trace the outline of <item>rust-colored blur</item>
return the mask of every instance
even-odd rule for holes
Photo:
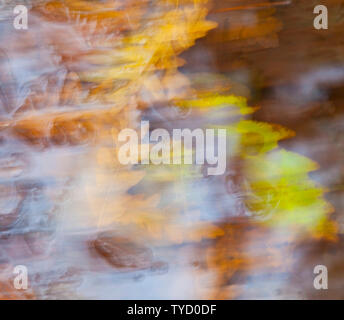
[[[0,299],[344,299],[344,277],[341,269],[344,259],[342,183],[344,179],[342,141],[341,108],[344,102],[344,5],[342,0],[322,0],[329,10],[329,29],[315,30],[313,9],[320,1],[228,0],[64,0],[16,1],[0,1]],[[149,121],[151,131],[159,127],[170,132],[178,128],[223,128],[227,130],[227,166],[224,175],[206,175],[207,165],[169,164],[122,164],[119,160],[119,134],[124,128],[139,131],[142,120]],[[13,23],[13,7],[24,4],[28,10],[28,28],[16,30]],[[325,265],[328,270],[328,290],[316,290],[313,283],[315,265]],[[17,290],[14,269],[19,265],[27,267],[28,289]]]

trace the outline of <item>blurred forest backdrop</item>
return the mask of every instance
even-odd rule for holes
[[[13,25],[13,1],[5,1],[0,9],[0,271],[1,299],[243,299],[315,299],[343,298],[343,193],[342,106],[344,99],[344,4],[342,0],[289,0],[284,1],[240,0],[126,0],[89,1],[85,0],[22,1],[29,9],[29,30],[14,30]],[[122,165],[117,161],[118,133],[125,128],[139,129],[140,120],[149,120],[152,128],[227,128],[228,137],[227,172],[222,176],[206,176],[204,167],[189,165]],[[29,289],[21,292],[13,288],[13,267],[19,264],[27,266],[29,274]],[[329,9],[329,30],[315,30],[313,8],[320,3]],[[329,289],[317,291],[313,286],[315,265],[327,265],[329,274]]]

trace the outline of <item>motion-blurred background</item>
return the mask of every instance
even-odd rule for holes
[[[344,101],[344,4],[342,0],[269,0],[141,0],[85,0],[29,1],[2,1],[0,12],[0,298],[6,299],[343,299],[343,194],[342,105]],[[227,128],[227,170],[223,176],[207,176],[205,166],[187,165],[123,165],[118,162],[118,133],[125,128],[140,129],[141,119],[150,121],[150,129],[163,128],[171,132],[176,128]],[[23,3],[28,9],[28,30],[16,30],[13,26],[13,7]],[[315,30],[313,7],[326,4],[329,12],[329,30]],[[29,287],[26,291],[13,288],[13,269],[18,264],[28,268]],[[329,290],[316,290],[313,285],[315,265],[328,266]]]

